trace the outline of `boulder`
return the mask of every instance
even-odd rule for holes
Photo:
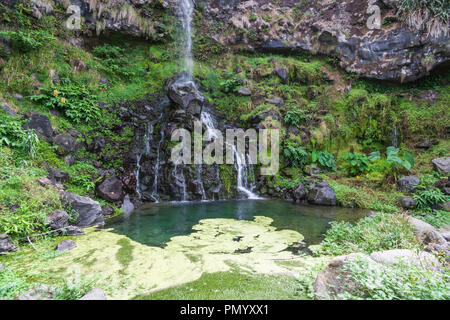
[[[310,176],[319,174],[321,173],[321,169],[315,166],[314,166],[309,165],[305,167],[304,170],[305,173]]]
[[[308,202],[312,204],[320,205],[335,206],[336,204],[336,196],[334,191],[328,183],[324,181],[313,184],[310,188],[308,198]]]
[[[447,158],[439,158],[432,160],[433,165],[435,170],[440,173],[449,173],[450,171],[450,157],[445,157]]]
[[[417,253],[413,250],[401,249],[393,249],[395,250],[390,250],[378,252],[374,252],[370,254],[370,258],[376,262],[386,265],[390,265],[395,264],[400,262],[409,266],[411,265],[415,265],[432,270],[433,271],[438,271],[440,268],[440,264],[437,258],[431,254],[426,252],[421,252]]]
[[[54,144],[58,146],[58,150],[57,150],[60,155],[65,155],[70,154],[74,152],[76,147],[76,141],[72,136],[65,134],[60,134],[56,136],[53,139]]]
[[[98,288],[95,288],[93,289],[87,293],[81,298],[78,300],[107,300],[106,296],[103,290],[102,290]]]
[[[53,169],[49,168],[49,179],[58,183],[62,183],[69,180],[70,176],[69,176],[68,172],[58,169]]]
[[[22,294],[18,297],[18,300],[51,300],[54,295],[54,289],[50,288],[45,285],[40,285],[36,287],[29,290]]]
[[[245,88],[242,88],[238,89],[237,94],[241,96],[251,96],[251,91],[247,88],[243,87]]]
[[[0,108],[4,111],[11,116],[15,117],[17,116],[16,112],[13,111],[6,103],[2,103],[1,105],[0,103]]]
[[[52,181],[49,178],[45,177],[39,177],[41,178],[37,178],[36,181],[43,187],[47,186],[52,185]]]
[[[415,208],[416,204],[416,200],[409,196],[403,196],[399,198],[399,202],[402,207],[402,208],[407,209],[411,209]]]
[[[9,237],[5,234],[0,234],[0,253],[13,252],[18,250],[20,249],[16,246],[14,244]]]
[[[28,123],[24,124],[24,128],[29,129],[33,129],[42,137],[48,142],[50,142],[53,134],[53,129],[51,125],[51,123],[49,119],[46,115],[40,114],[34,111],[31,111],[24,114],[25,118],[29,119]]]
[[[105,138],[98,136],[92,138],[92,142],[88,147],[89,152],[98,153],[104,149],[106,145],[106,141]]]
[[[347,264],[354,261],[359,260],[367,264],[367,268],[372,269],[381,269],[382,272],[390,272],[386,266],[398,263],[402,263],[410,266],[414,265],[434,271],[438,271],[440,267],[439,261],[430,253],[422,252],[417,253],[413,250],[399,249],[371,253],[370,257],[360,253],[354,253],[347,255],[337,257],[330,261],[318,275],[313,286],[315,295],[315,299],[322,300],[339,299],[343,299],[342,294],[347,293],[359,296],[361,291],[365,289],[362,284],[357,282],[351,271],[347,268]]]
[[[71,250],[77,247],[75,242],[71,240],[63,240],[56,246],[55,250],[60,251],[62,252]]]
[[[76,226],[82,227],[86,227],[91,226],[97,224],[103,224],[104,220],[100,204],[90,198],[81,196],[76,194],[67,192],[63,196],[63,202],[71,207],[78,215],[77,221],[75,223]]]
[[[299,201],[305,199],[307,194],[305,186],[301,183],[297,186],[293,192],[293,198],[295,201]]]
[[[97,186],[97,193],[99,197],[107,201],[112,202],[120,201],[124,196],[122,181],[120,180],[116,177],[110,177],[106,179],[103,182]]]
[[[344,268],[346,264],[357,259],[363,259],[369,263],[376,263],[364,255],[357,253],[351,253],[353,254],[337,257],[330,261],[319,274],[316,279],[313,286],[316,300],[324,300],[339,299],[338,295],[347,292],[356,292],[361,288],[353,278],[351,273]]]
[[[414,191],[415,186],[420,184],[420,181],[418,177],[414,176],[405,176],[397,180],[397,190],[401,191],[412,192]]]
[[[64,236],[76,236],[85,235],[85,232],[78,227],[74,226],[69,226],[62,230],[61,234]]]
[[[275,71],[276,75],[281,79],[283,83],[287,83],[288,79],[288,73],[286,69],[284,68],[276,68]]]
[[[427,245],[431,243],[437,243],[439,244],[446,243],[446,241],[438,231],[434,227],[427,223],[421,220],[408,216],[407,218],[409,223],[413,227],[416,238],[422,242]]]
[[[68,222],[69,216],[67,212],[62,210],[57,210],[53,212],[46,218],[46,222],[49,223],[50,227],[54,230],[55,230],[70,226]]]
[[[266,99],[266,102],[270,104],[272,104],[279,107],[279,106],[283,105],[284,101],[282,98],[278,97],[275,97],[271,99]]]

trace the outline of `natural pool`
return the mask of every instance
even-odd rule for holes
[[[130,215],[117,217],[107,225],[112,231],[126,236],[137,242],[152,246],[164,246],[174,236],[186,235],[192,232],[192,227],[198,224],[200,220],[220,218],[240,220],[252,220],[257,216],[269,217],[274,221],[270,224],[278,230],[293,230],[303,235],[306,244],[319,244],[331,221],[345,221],[354,222],[367,215],[367,210],[320,206],[301,205],[287,201],[273,200],[249,200],[231,201],[192,202],[148,204],[140,208]]]
[[[332,220],[355,221],[366,215],[366,211],[331,207],[307,206],[276,200],[248,200],[244,201],[218,201],[214,202],[149,204],[127,216],[121,216],[112,220],[102,229],[91,228],[85,229],[87,235],[71,238],[76,242],[77,248],[54,256],[51,246],[47,254],[33,253],[27,261],[18,259],[16,263],[11,262],[11,267],[20,271],[33,273],[37,277],[44,275],[49,282],[58,285],[69,279],[94,279],[99,287],[105,290],[108,298],[121,299],[143,298],[148,299],[182,299],[186,298],[205,299],[293,299],[306,298],[298,293],[302,276],[312,280],[329,260],[326,256],[315,257],[307,255],[295,245],[304,240],[307,244],[318,244]]]

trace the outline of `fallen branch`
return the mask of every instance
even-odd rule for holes
[[[27,235],[27,239],[30,244],[35,251],[37,251],[37,249],[33,244],[28,236]]]

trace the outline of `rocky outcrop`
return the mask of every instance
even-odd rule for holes
[[[407,217],[408,221],[413,228],[416,238],[423,243],[427,245],[431,243],[445,243],[446,241],[438,231],[434,227],[427,223],[421,220],[411,217]]]
[[[336,204],[336,196],[334,191],[328,183],[324,181],[315,183],[310,187],[308,198],[309,203],[318,205],[335,206]]]
[[[431,18],[426,18],[421,24],[409,25],[407,13],[399,13],[395,3],[388,1],[379,1],[375,4],[381,11],[381,25],[374,29],[369,29],[367,23],[372,14],[367,13],[370,3],[352,0],[318,2],[283,0],[276,3],[265,0],[236,1],[206,0],[203,6],[203,15],[208,23],[222,22],[225,27],[214,34],[214,38],[223,45],[277,53],[296,53],[308,52],[314,54],[323,54],[337,59],[341,67],[347,71],[369,78],[402,82],[413,81],[427,74],[430,70],[450,60],[448,25],[442,23],[433,25]],[[393,23],[383,24],[383,19],[388,19]]]
[[[104,218],[101,213],[102,211],[101,207],[99,203],[87,197],[80,196],[76,194],[67,192],[63,196],[63,202],[75,212],[78,216],[74,226],[85,227],[104,223]]]
[[[60,134],[56,136],[53,139],[54,144],[58,146],[58,150],[57,150],[60,155],[66,155],[74,152],[76,147],[76,143],[75,139],[71,136],[66,134]]]
[[[300,201],[305,199],[307,194],[307,192],[305,187],[301,182],[293,192],[293,199],[296,201]]]

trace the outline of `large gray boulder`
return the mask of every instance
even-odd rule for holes
[[[61,229],[62,228],[67,227],[69,226],[68,219],[69,221],[69,216],[67,212],[62,210],[57,210],[53,212],[46,218],[46,221],[53,230]]]
[[[405,176],[398,179],[397,184],[397,190],[401,191],[412,192],[414,191],[415,186],[420,184],[420,181],[418,177],[414,176]]]
[[[122,181],[120,180],[116,177],[109,177],[97,186],[97,193],[99,197],[107,201],[112,202],[116,202],[122,200],[124,196],[123,187]]]
[[[414,265],[418,266],[435,271],[438,271],[440,268],[440,264],[437,258],[431,254],[426,252],[421,252],[417,253],[413,250],[401,249],[393,249],[395,250],[390,250],[370,253],[370,258],[374,261],[386,265],[390,265],[398,263],[402,263],[409,266]]]
[[[447,158],[439,158],[432,160],[433,165],[435,170],[439,172],[440,173],[449,173],[450,171],[450,157],[445,157]]]
[[[97,288],[95,288],[93,289],[87,293],[81,298],[78,300],[107,300],[105,293],[101,289]]]
[[[438,231],[434,227],[427,223],[421,220],[408,216],[407,218],[409,223],[413,228],[416,238],[423,243],[427,245],[431,243],[443,244],[447,242]]]
[[[46,115],[40,114],[34,111],[30,111],[24,114],[24,116],[29,120],[28,123],[24,124],[24,128],[30,129],[34,129],[37,133],[47,141],[50,142],[53,134],[53,129],[51,123],[49,119]]]
[[[9,237],[5,234],[0,234],[0,254],[8,252],[13,252],[18,250],[20,249],[16,246],[14,244]]]
[[[313,184],[310,188],[308,199],[309,203],[318,205],[335,206],[336,204],[336,196],[334,191],[328,183],[324,181]]]
[[[58,146],[58,150],[57,150],[60,155],[66,155],[74,152],[76,147],[76,141],[72,136],[65,134],[60,134],[56,136],[53,139],[54,144]]]
[[[73,211],[78,214],[78,218],[74,225],[81,227],[86,227],[98,224],[104,224],[104,219],[102,213],[101,215],[102,210],[100,204],[90,198],[81,196],[73,193],[68,192],[63,194],[63,201],[66,205],[70,206]]]

